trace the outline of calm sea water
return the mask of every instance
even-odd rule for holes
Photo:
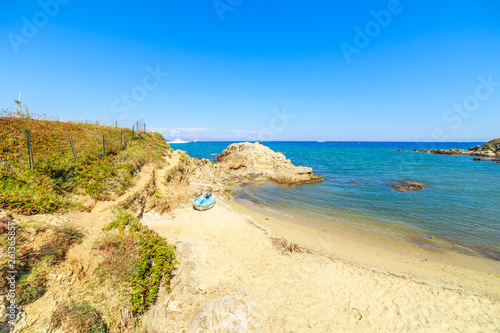
[[[451,156],[412,152],[413,149],[464,148],[472,147],[482,143],[416,143],[394,142],[263,142],[272,149],[284,153],[294,164],[312,167],[314,172],[324,177],[325,182],[291,187],[271,183],[247,184],[238,188],[236,196],[253,202],[278,212],[321,223],[328,223],[389,239],[437,250],[445,249],[500,260],[500,163],[474,160],[469,156]],[[213,159],[232,142],[202,142],[172,145],[174,149],[186,150],[192,157]],[[424,190],[403,192],[395,191],[391,185],[404,180],[423,182],[429,184]],[[408,151],[395,151],[401,149]]]

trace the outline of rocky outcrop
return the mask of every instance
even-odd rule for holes
[[[423,149],[425,150],[414,149],[415,152],[424,152],[436,154],[453,155],[466,155],[484,157],[500,157],[500,138],[496,138],[498,139],[491,140],[484,144],[464,150],[455,148],[447,149]]]
[[[232,183],[256,180],[269,180],[280,184],[295,185],[313,182],[322,181],[323,177],[313,174],[312,169],[308,167],[294,166],[282,153],[276,152],[258,142],[254,143],[245,142],[230,144],[217,158],[217,163],[215,163],[215,176],[220,182],[227,183]]]
[[[468,151],[455,148],[450,148],[452,149],[434,149],[436,150],[428,149],[421,150],[417,149],[414,149],[415,152],[426,152],[435,154],[452,155],[470,155],[470,153]]]
[[[141,216],[145,213],[154,212],[163,214],[190,202],[196,197],[211,192],[218,198],[230,198],[233,187],[245,182],[269,180],[279,184],[294,185],[322,181],[323,177],[313,174],[312,169],[308,167],[294,166],[282,153],[276,152],[261,144],[245,142],[229,145],[217,158],[217,162],[213,164],[207,159],[190,158],[186,152],[177,151],[173,154],[170,167],[158,171],[155,182],[150,183],[147,191],[133,198],[137,209],[131,209],[137,211],[136,215]]]
[[[500,156],[500,138],[498,138],[489,141],[485,144],[474,147],[468,149],[470,155],[479,156],[495,157]]]
[[[424,188],[424,187],[429,184],[411,181],[403,181],[402,183],[393,185],[394,188],[399,191],[404,192],[408,191],[409,190],[420,190]]]

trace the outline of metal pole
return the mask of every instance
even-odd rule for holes
[[[139,133],[139,128],[138,121],[136,121],[136,128]]]
[[[134,124],[132,129],[133,139],[135,139],[134,126]]]
[[[120,150],[123,150],[123,129],[121,132]]]
[[[146,124],[144,122],[144,133],[146,133]]]
[[[76,153],[74,146],[73,141],[70,135],[69,140],[71,145],[74,158],[76,163],[78,162],[77,156]]]
[[[26,133],[27,145],[29,161],[30,170],[33,170],[32,159],[31,143],[30,140],[30,130],[28,129],[25,130]]]
[[[31,131],[29,129],[29,136],[30,146],[29,146],[31,158],[31,162],[33,169],[35,168],[34,159],[34,157],[32,149]]]
[[[103,161],[104,159],[106,154],[105,145],[105,137],[103,134]]]

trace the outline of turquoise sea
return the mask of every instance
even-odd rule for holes
[[[412,149],[467,148],[482,144],[473,142],[465,143],[362,142],[262,142],[267,146],[286,155],[293,164],[312,167],[314,172],[324,177],[325,182],[291,187],[268,182],[240,186],[235,192],[236,197],[248,200],[275,211],[315,222],[332,224],[340,227],[434,250],[450,250],[500,261],[500,164],[492,161],[473,161],[472,156],[452,156],[413,152]],[[192,157],[213,159],[232,142],[201,142],[171,145],[175,148],[187,151]],[[428,183],[425,189],[418,191],[398,192],[391,185],[404,180]]]

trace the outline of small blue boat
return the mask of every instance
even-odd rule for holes
[[[209,192],[204,196],[200,196],[196,198],[193,202],[194,208],[201,211],[210,209],[214,206],[216,202],[216,198],[211,196],[213,195]]]

